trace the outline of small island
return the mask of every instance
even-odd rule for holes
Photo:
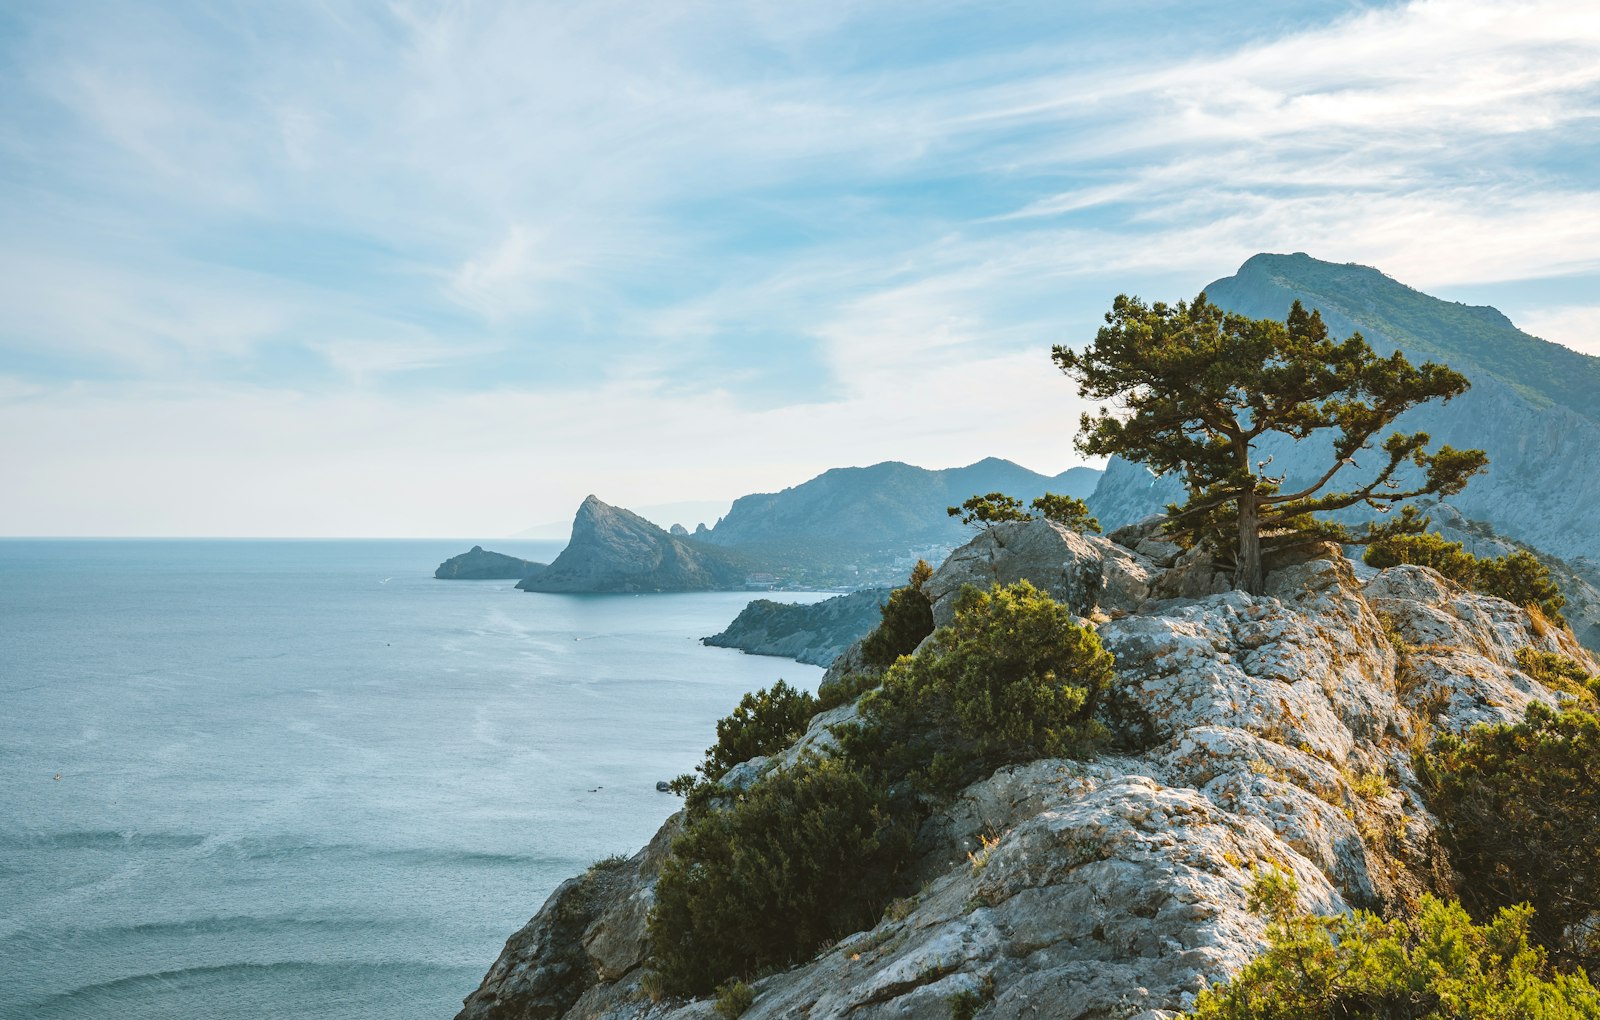
[[[440,579],[465,580],[520,580],[540,574],[548,568],[547,564],[518,558],[504,554],[486,550],[475,544],[468,552],[447,559],[436,568],[434,577]]]

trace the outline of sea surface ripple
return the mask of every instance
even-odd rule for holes
[[[781,678],[813,690],[821,669],[699,645],[733,618],[751,596],[738,593],[636,596],[563,596],[515,592],[509,582],[437,582],[431,568],[471,541],[197,541],[0,540],[0,1018],[296,1018],[402,1020],[451,1017],[512,933],[560,881],[600,857],[637,850],[678,803],[653,785],[691,768],[741,693]],[[555,544],[499,542],[501,552],[548,560]]]

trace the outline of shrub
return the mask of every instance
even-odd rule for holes
[[[1586,669],[1575,660],[1559,653],[1543,651],[1528,647],[1517,650],[1516,660],[1520,669],[1530,677],[1548,688],[1573,695],[1593,707],[1600,702],[1600,676],[1591,676]]]
[[[696,768],[707,781],[716,782],[734,765],[787,748],[805,732],[810,719],[817,711],[817,700],[811,695],[780,680],[771,688],[745,694],[733,712],[716,724],[718,742],[706,751],[705,760]]]
[[[1519,550],[1502,557],[1479,561],[1474,587],[1486,594],[1497,596],[1522,607],[1536,607],[1553,620],[1562,622],[1560,611],[1566,601],[1547,567],[1526,550]]]
[[[880,683],[883,675],[881,670],[870,668],[862,672],[848,671],[819,687],[818,698],[818,711],[826,711],[847,704],[855,702],[860,696]]]
[[[1444,736],[1419,760],[1419,773],[1453,863],[1462,878],[1461,899],[1480,919],[1512,904],[1529,903],[1536,910],[1532,933],[1561,962],[1572,962],[1594,971],[1600,964],[1596,919],[1600,904],[1600,786],[1600,715],[1578,708],[1553,711],[1535,703],[1520,724],[1477,727],[1463,737]]]
[[[1380,569],[1407,563],[1429,567],[1458,584],[1531,610],[1536,609],[1558,623],[1564,622],[1560,614],[1565,599],[1547,567],[1525,549],[1496,558],[1480,558],[1466,551],[1462,543],[1448,541],[1433,533],[1391,534],[1374,542],[1363,553],[1363,562]]]
[[[963,525],[975,526],[986,530],[1000,523],[1031,520],[1032,516],[1017,498],[998,492],[992,492],[984,495],[974,495],[958,506],[947,507],[947,514],[952,517],[958,517]]]
[[[1025,581],[985,592],[969,587],[960,595],[951,625],[940,629],[916,655],[900,659],[885,675],[882,686],[861,699],[864,726],[840,731],[848,753],[891,778],[910,775],[924,789],[948,792],[1003,764],[1081,752],[1093,744],[1098,731],[1090,719],[1098,695],[1113,677],[1111,655],[1101,647],[1096,632],[1076,625],[1069,610]]]
[[[751,986],[741,980],[735,980],[717,988],[714,1009],[723,1020],[737,1020],[753,1005],[755,994]]]
[[[1380,540],[1368,546],[1363,554],[1363,562],[1380,569],[1405,564],[1424,566],[1435,570],[1447,578],[1465,587],[1471,587],[1475,580],[1478,558],[1466,551],[1462,543],[1448,541],[1433,533],[1400,535]]]
[[[881,623],[862,643],[862,656],[868,664],[880,670],[885,669],[901,656],[912,652],[934,629],[931,602],[923,590],[924,583],[933,575],[932,567],[920,559],[912,571],[908,585],[892,592],[881,610]]]
[[[723,806],[693,812],[661,870],[648,927],[652,962],[659,988],[670,994],[703,994],[731,975],[747,976],[809,958],[825,941],[872,926],[900,887],[910,854],[913,826],[893,813],[886,792],[838,760],[805,759],[792,767],[771,773]]]
[[[1303,914],[1296,909],[1296,884],[1291,877],[1275,871],[1258,878],[1251,891],[1251,908],[1269,919],[1269,948],[1227,984],[1200,993],[1189,1016],[1198,1020],[1330,1020],[1334,1018],[1385,1020],[1492,1018],[1540,1020],[1591,1020],[1600,1014],[1600,996],[1583,976],[1551,972],[1542,951],[1528,941],[1530,910],[1526,907],[1504,909],[1483,925],[1474,925],[1462,906],[1425,895],[1413,920],[1384,920],[1362,911],[1326,919]]]
[[[992,975],[985,975],[977,989],[963,988],[947,997],[946,1003],[950,1011],[950,1020],[973,1020],[978,1014],[994,997],[994,981]]]
[[[1101,533],[1101,526],[1084,501],[1070,496],[1046,493],[1030,502],[1032,513],[1016,498],[997,492],[992,492],[985,495],[971,497],[958,507],[947,507],[947,515],[959,518],[962,524],[987,529],[1001,523],[1033,520],[1041,517],[1064,525],[1080,533],[1087,531]]]
[[[1098,534],[1102,531],[1099,521],[1090,514],[1088,506],[1083,500],[1070,496],[1047,493],[1031,501],[1031,506],[1044,518],[1064,525],[1077,532],[1092,532]]]

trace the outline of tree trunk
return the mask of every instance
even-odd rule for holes
[[[1250,491],[1241,494],[1238,499],[1239,545],[1238,559],[1234,579],[1234,587],[1254,595],[1262,594],[1264,590],[1264,580],[1259,528],[1259,509],[1256,492]]]

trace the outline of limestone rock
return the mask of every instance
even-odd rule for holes
[[[840,689],[861,688],[861,677],[879,672],[868,664],[862,650],[863,640],[857,640],[847,647],[828,667],[818,685],[818,696],[826,700]]]
[[[1433,825],[1411,767],[1410,744],[1422,724],[1458,730],[1480,720],[1511,718],[1528,704],[1556,698],[1515,668],[1518,647],[1559,650],[1600,671],[1569,634],[1547,629],[1509,603],[1460,590],[1423,567],[1364,572],[1327,549],[1276,566],[1261,597],[1230,591],[1190,598],[1148,599],[1175,570],[1115,542],[1078,536],[1045,521],[996,528],[957,552],[928,583],[938,607],[965,584],[1030,578],[1081,613],[1121,614],[1099,625],[1102,641],[1115,657],[1120,681],[1101,706],[1118,746],[1093,761],[1044,760],[1002,769],[965,790],[922,827],[916,869],[923,891],[896,904],[869,930],[848,935],[810,961],[757,981],[749,1018],[946,1018],[958,990],[993,995],[981,1014],[986,1020],[1172,1018],[1189,1008],[1198,990],[1237,971],[1262,948],[1264,925],[1246,909],[1246,891],[1256,870],[1277,866],[1298,877],[1304,908],[1324,913],[1407,902],[1449,883]],[[584,900],[567,885],[512,942],[462,1016],[674,1020],[714,1016],[709,1000],[652,1002],[642,992],[644,916],[675,822]],[[807,753],[829,754],[833,727],[854,717],[854,704],[817,717],[795,747],[734,768],[728,785],[743,786]],[[827,681],[838,685],[862,669],[858,643],[833,664]],[[523,1011],[483,1012],[499,1001],[521,1003]]]
[[[1410,708],[1442,727],[1459,731],[1481,723],[1511,722],[1521,717],[1532,702],[1555,705],[1555,695],[1519,671],[1515,661],[1516,650],[1525,647],[1558,652],[1584,662],[1589,658],[1570,633],[1538,624],[1525,611],[1505,601],[1465,591],[1428,568],[1401,565],[1384,571],[1366,584],[1366,596],[1374,610],[1383,615],[1407,646],[1405,667],[1400,679],[1401,700]]]
[[[953,618],[955,602],[962,588],[970,584],[985,590],[995,584],[1010,584],[1026,579],[1085,618],[1099,611],[1114,616],[1131,612],[1149,597],[1158,572],[1148,560],[1102,537],[1080,534],[1054,521],[1040,520],[1005,523],[987,529],[951,555],[923,586],[932,603],[935,625],[944,626]]]

